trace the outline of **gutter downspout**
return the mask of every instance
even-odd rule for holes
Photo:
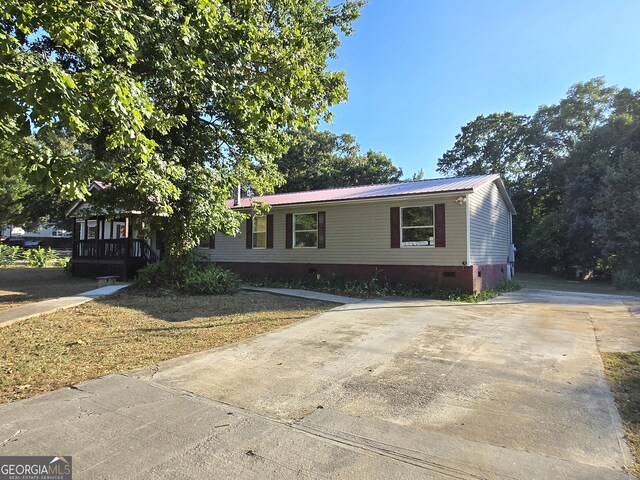
[[[471,249],[470,220],[470,194],[466,194],[466,203],[465,201],[466,217],[466,265],[471,267]]]

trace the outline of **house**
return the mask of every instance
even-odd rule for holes
[[[252,203],[258,201],[268,203],[272,207],[268,214],[248,219],[237,237],[216,234],[202,244],[199,250],[219,265],[248,277],[303,281],[324,278],[368,280],[376,278],[393,283],[427,288],[458,289],[478,291],[495,286],[513,274],[512,220],[515,210],[500,176],[496,174],[453,178],[447,178],[261,196],[230,201],[229,207],[249,213]]]
[[[95,214],[86,201],[78,201],[72,206],[67,215],[73,218],[71,272],[73,276],[95,278],[99,276],[114,275],[123,280],[133,278],[139,270],[150,262],[157,260],[162,249],[162,238],[160,232],[152,231],[150,235],[146,233],[143,220],[134,212],[121,212],[117,214]],[[102,182],[94,181],[89,188],[91,194],[107,188]]]
[[[0,230],[0,241],[9,245],[20,246],[27,248],[36,248],[40,247],[56,249],[60,255],[67,255],[71,247],[71,233],[59,227],[45,224],[41,224],[35,228],[27,229],[16,226],[10,226]]]
[[[0,237],[21,237],[27,239],[64,238],[71,237],[71,232],[60,228],[56,226],[49,226],[43,224],[32,230],[25,230],[24,228],[16,226],[11,226],[0,230]]]

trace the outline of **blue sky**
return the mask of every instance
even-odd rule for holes
[[[478,115],[510,110],[519,113],[532,113],[541,104],[551,104],[561,99],[572,84],[602,75],[608,83],[640,90],[640,1],[636,0],[490,0],[369,0],[355,26],[356,34],[345,39],[331,68],[346,70],[350,94],[347,102],[332,108],[335,116],[332,124],[321,126],[335,132],[353,134],[364,150],[372,149],[386,153],[408,176],[422,167],[428,178],[436,176],[436,162],[442,153],[452,146],[460,127]]]

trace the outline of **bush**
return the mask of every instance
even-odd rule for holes
[[[58,255],[56,251],[50,248],[46,249],[33,249],[25,251],[24,257],[27,261],[28,267],[44,268],[51,262],[57,259]]]
[[[175,259],[166,258],[148,265],[138,273],[135,282],[135,286],[141,289],[171,289],[182,293],[198,295],[209,294],[227,294],[236,292],[240,284],[240,280],[238,276],[231,272],[216,266],[203,256],[194,253],[186,257]]]
[[[470,293],[461,289],[433,290],[433,291],[418,287],[399,284],[391,284],[383,280],[376,278],[366,281],[351,280],[347,281],[340,278],[319,279],[312,282],[284,282],[267,279],[257,282],[253,280],[252,284],[259,286],[286,288],[307,288],[318,291],[334,294],[368,298],[370,297],[391,296],[418,298],[427,298],[472,303],[476,303],[497,297],[502,293],[519,290],[521,285],[509,280],[502,282],[492,290],[486,290],[480,293]]]
[[[179,285],[179,290],[185,293],[194,294],[226,294],[235,292],[238,288],[240,283],[239,277],[230,271],[212,265],[203,269],[193,269],[189,270],[183,280]]]
[[[622,269],[614,272],[613,275],[613,283],[616,288],[621,289],[636,290],[640,290],[640,272],[634,270],[626,269]]]
[[[500,293],[511,292],[520,290],[522,288],[520,284],[512,280],[505,280],[501,282],[496,286],[495,291],[499,292]]]
[[[21,258],[21,248],[17,246],[12,246],[0,244],[0,265],[5,266],[3,265],[8,265],[15,262]]]

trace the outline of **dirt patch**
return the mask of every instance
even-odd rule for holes
[[[31,302],[73,295],[97,288],[96,281],[91,279],[71,278],[66,276],[62,268],[30,268],[2,267],[0,271],[0,311]]]
[[[228,344],[290,324],[334,307],[330,303],[251,292],[243,292],[235,295],[207,296],[165,296],[161,298],[124,293],[69,309],[35,317],[4,328],[0,340],[0,403],[25,398],[109,374],[147,366],[171,358]]]
[[[603,359],[609,382],[619,411],[622,419],[627,441],[636,461],[631,473],[640,477],[640,351],[627,353],[602,353]]]

